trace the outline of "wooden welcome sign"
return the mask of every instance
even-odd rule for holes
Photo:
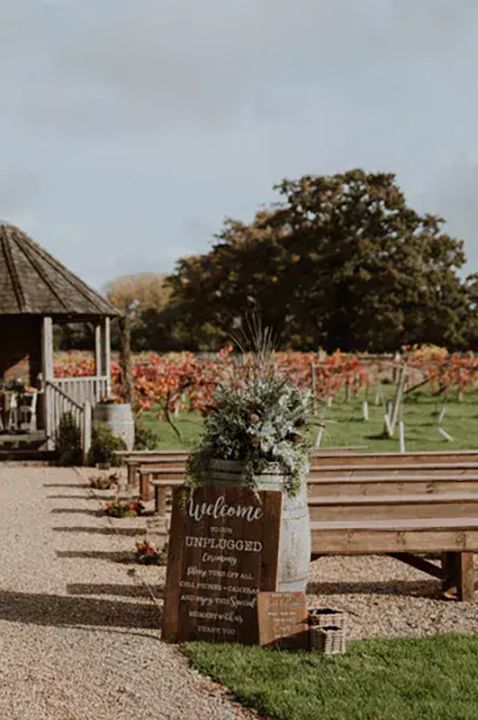
[[[209,485],[197,489],[189,498],[185,488],[177,488],[174,494],[169,544],[166,589],[163,619],[163,639],[176,643],[191,640],[253,644],[258,642],[257,595],[259,591],[276,591],[277,582],[282,496],[279,491],[265,491],[257,493],[246,487]]]

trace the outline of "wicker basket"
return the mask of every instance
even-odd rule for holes
[[[345,635],[342,628],[335,626],[329,626],[321,627],[317,625],[312,625],[309,629],[311,650],[326,655],[335,655],[344,654],[346,649]]]
[[[341,610],[330,608],[316,608],[308,611],[308,620],[309,626],[325,627],[330,626],[340,627],[345,633],[346,625],[346,614]]]

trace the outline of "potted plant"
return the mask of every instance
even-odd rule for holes
[[[228,380],[218,387],[214,402],[205,419],[203,435],[199,445],[190,455],[187,466],[188,477],[192,487],[210,483],[242,483],[258,490],[280,490],[283,494],[281,537],[279,552],[279,590],[305,590],[310,559],[310,530],[306,491],[306,481],[311,435],[307,428],[317,423],[313,415],[312,393],[298,389],[276,373],[270,335],[260,337],[253,352],[243,354],[242,361]]]
[[[93,419],[95,423],[101,423],[108,427],[113,435],[123,441],[127,450],[132,450],[134,445],[135,432],[134,423],[134,419],[130,403],[124,403],[120,397],[115,395],[109,395],[101,398],[95,406],[93,410]]]

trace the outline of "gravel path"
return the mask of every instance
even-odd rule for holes
[[[396,637],[433,635],[451,631],[478,632],[478,599],[471,602],[446,601],[440,598],[440,582],[429,576],[397,560],[383,556],[344,556],[340,557],[323,557],[311,564],[308,602],[310,607],[334,607],[348,612],[347,638]]]
[[[159,641],[160,614],[143,585],[128,574],[135,539],[143,537],[144,519],[111,520],[97,516],[98,501],[91,497],[87,484],[75,470],[44,467],[0,465],[0,539],[2,550],[0,594],[0,718],[7,720],[189,720],[236,720],[254,717],[229,699],[221,688],[192,671],[176,648]],[[152,585],[155,595],[161,595],[165,569],[139,567],[140,575]]]
[[[157,599],[162,597],[166,569],[132,565],[134,541],[143,537],[147,521],[142,518],[115,520],[97,516],[99,501],[92,496],[84,476],[75,470],[33,466],[0,466],[0,535],[2,555],[0,594],[0,718],[7,720],[210,720],[249,720],[256,716],[232,702],[222,688],[191,670],[177,648],[159,641],[160,611],[148,594],[148,585]],[[324,557],[311,564],[308,606],[333,606],[349,612],[348,637],[407,636],[431,635],[452,630],[478,632],[478,599],[471,603],[447,602],[439,599],[439,582],[393,559],[382,557]],[[107,500],[110,493],[97,490],[97,494]]]

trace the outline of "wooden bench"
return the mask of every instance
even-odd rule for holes
[[[119,456],[123,461],[127,468],[128,486],[136,485],[140,481],[139,472],[140,466],[163,464],[163,463],[172,469],[177,467],[180,468],[184,467],[187,458],[189,454],[189,450],[119,450],[114,453]],[[312,450],[312,456],[324,457],[337,456],[342,457],[345,455],[355,454],[361,450],[366,450],[366,446],[356,445],[352,446],[319,448]]]
[[[473,552],[478,552],[478,453],[454,453],[422,454],[407,456],[388,455],[385,462],[379,455],[377,462],[357,460],[357,456],[338,459],[313,459],[308,480],[308,492],[312,537],[312,556],[351,554],[383,554],[390,555],[441,580],[444,592],[455,593],[460,600],[471,600],[474,592]],[[140,466],[140,475],[152,477],[157,513],[166,522],[169,491],[186,480],[184,468],[166,468],[160,463]],[[424,554],[438,554],[441,559],[440,566],[423,557]]]
[[[142,479],[142,475],[150,475],[150,480],[156,476],[157,470],[165,469],[172,470],[184,470],[189,453],[189,451],[183,450],[161,451],[163,450],[151,450],[147,451],[119,451],[115,453],[122,458],[127,467],[127,483],[130,487],[135,485],[139,482],[145,493],[141,495],[143,500],[149,499],[149,491],[147,488],[148,480]],[[318,457],[325,458],[355,454],[361,446],[354,446],[350,447],[333,447],[322,449],[313,449],[311,455],[314,458]],[[149,465],[151,472],[147,473]]]
[[[455,484],[459,479],[465,480],[478,475],[478,463],[462,463],[434,465],[395,465],[385,468],[378,466],[332,466],[315,464],[319,459],[313,459],[308,477],[309,485],[316,482],[319,488],[321,479],[325,493],[331,481],[349,479],[349,489],[353,487],[352,483],[357,482],[356,488],[360,488],[360,480],[374,480],[376,486],[372,489],[367,481],[363,487],[381,493],[380,483],[386,487],[392,487],[389,483],[394,480],[397,491],[401,494],[408,492],[407,487],[413,491],[417,491],[421,487],[425,493],[430,492],[426,487],[430,482],[434,483],[439,479],[443,481],[442,491],[446,486],[446,482],[452,479]],[[155,462],[148,463],[140,462],[136,470],[140,481],[140,496],[143,501],[148,501],[150,497],[150,489],[156,480],[184,481],[186,479],[185,464],[174,462]],[[417,487],[412,487],[413,482],[417,483]],[[403,483],[411,483],[405,487]]]
[[[465,601],[472,600],[475,587],[474,562],[473,553],[478,552],[478,517],[443,518],[408,518],[353,520],[316,520],[311,522],[312,544],[312,559],[325,555],[364,554],[384,554],[389,555],[442,580],[442,587],[445,592],[454,590],[458,599]],[[441,554],[442,564],[440,568],[419,554]]]
[[[163,463],[167,466],[185,467],[186,460],[190,451],[178,450],[169,451],[157,450],[146,450],[144,451],[116,451],[115,454],[119,456],[127,467],[127,482],[128,486],[133,486],[139,481],[138,470],[141,464],[154,463]]]
[[[351,554],[387,554],[440,579],[444,592],[454,591],[459,600],[472,600],[475,586],[473,553],[478,551],[478,453],[421,454],[411,456],[368,456],[366,460],[355,457],[347,463],[330,462],[314,468],[308,481],[312,539],[312,556]],[[429,553],[441,556],[441,567],[421,556]]]

